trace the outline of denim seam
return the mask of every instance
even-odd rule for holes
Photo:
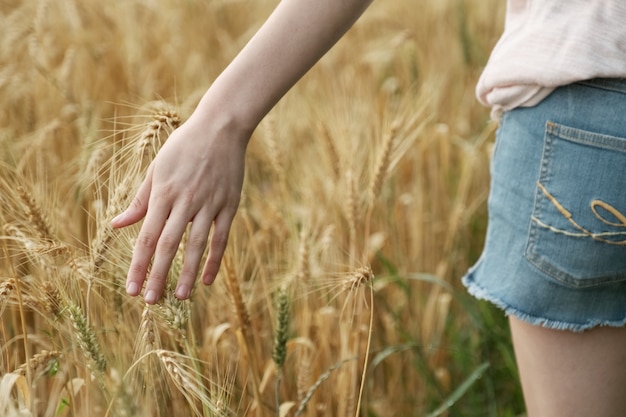
[[[597,88],[618,93],[626,94],[626,78],[598,78],[596,79],[579,81],[575,84],[583,85],[589,87]]]
[[[546,125],[547,132],[548,134],[557,136],[562,139],[577,143],[582,145],[586,145],[620,152],[626,152],[626,138],[622,138],[614,136],[603,134],[588,132],[562,125],[557,124],[549,121]]]

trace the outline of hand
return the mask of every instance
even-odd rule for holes
[[[166,283],[167,274],[187,225],[191,223],[183,267],[176,290],[176,296],[181,299],[188,298],[196,277],[211,227],[213,231],[208,258],[202,274],[204,284],[211,284],[217,274],[232,222],[238,206],[242,187],[245,149],[253,129],[276,103],[293,85],[348,29],[370,4],[371,0],[285,0],[280,2],[273,13],[245,47],[212,84],[189,121],[171,135],[149,168],[146,177],[129,208],[111,222],[113,227],[125,227],[145,218],[136,243],[127,279],[127,292],[134,296],[139,294],[147,273],[150,259],[154,257],[144,296],[148,304],[155,304],[161,296]],[[220,117],[227,123],[215,123]]]
[[[126,227],[139,221],[145,217],[135,245],[126,283],[127,294],[135,296],[140,293],[152,258],[154,257],[144,293],[146,303],[155,304],[162,296],[171,264],[189,222],[191,222],[182,269],[175,292],[176,297],[183,300],[190,296],[208,240],[209,232],[213,228],[208,257],[202,275],[202,283],[209,285],[215,280],[226,246],[231,225],[239,203],[243,181],[245,152],[249,133],[235,133],[234,129],[210,123],[200,117],[193,117],[172,133],[149,167],[145,178],[129,207],[112,221],[113,228]]]

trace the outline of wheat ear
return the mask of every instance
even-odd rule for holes
[[[20,366],[14,372],[24,376],[26,376],[27,372],[27,368],[29,368],[31,373],[35,373],[41,370],[46,372],[53,364],[56,359],[61,356],[61,352],[56,350],[52,351],[43,350],[39,353],[34,355],[31,359]]]
[[[198,378],[193,367],[185,363],[188,358],[176,352],[160,349],[154,352],[163,365],[178,391],[185,397],[189,406],[193,411],[196,416],[206,416],[203,412],[197,405],[198,400],[202,404],[203,408],[208,410],[209,415],[220,416],[228,415],[224,411],[224,407],[215,405],[205,392],[205,387],[201,385],[202,377]]]
[[[94,369],[99,374],[103,373],[106,369],[107,364],[101,348],[96,336],[94,329],[88,325],[87,319],[80,307],[72,303],[68,307],[69,316],[76,332],[75,336],[78,343],[84,354],[91,362],[90,368]]]
[[[324,141],[323,141],[330,159],[333,175],[336,180],[340,178],[340,167],[341,165],[338,151],[332,136],[326,124],[319,123],[317,127],[321,131]]]
[[[279,391],[282,375],[283,366],[286,360],[287,352],[287,345],[289,325],[289,300],[286,292],[284,288],[281,288],[278,292],[276,299],[277,319],[274,334],[274,343],[272,355],[272,358],[277,371],[277,375],[275,389],[275,406],[278,411],[280,408],[280,400]]]
[[[395,124],[384,136],[381,148],[377,157],[375,168],[368,187],[368,205],[372,206],[376,197],[379,193],[388,171],[391,157],[392,146],[397,132],[397,127]]]
[[[234,270],[230,256],[224,257],[224,265],[226,273],[226,284],[233,300],[233,303],[240,327],[240,336],[241,347],[247,358],[249,363],[249,370],[253,385],[253,393],[259,410],[263,405],[259,388],[260,382],[257,372],[258,368],[258,363],[252,331],[252,327],[250,317],[243,299],[237,276]],[[264,413],[260,411],[261,416]]]
[[[350,361],[357,359],[355,358],[350,358],[341,361],[329,367],[324,373],[319,376],[317,380],[308,390],[306,394],[299,404],[298,408],[295,413],[295,417],[299,417],[305,410],[308,403],[311,399],[313,395],[316,391],[331,375],[334,371],[338,369],[346,363]]]
[[[33,225],[39,236],[41,238],[48,241],[56,241],[53,236],[52,229],[48,220],[41,207],[33,197],[31,193],[26,190],[23,186],[19,185],[16,188],[17,193],[24,206],[29,222]]]
[[[47,280],[41,284],[41,292],[43,296],[40,302],[43,307],[45,312],[51,315],[56,318],[59,317],[62,311],[63,304],[59,288],[49,281]]]
[[[181,124],[181,120],[177,112],[172,109],[162,109],[154,112],[152,116],[152,120],[142,132],[136,145],[136,154],[142,162],[142,165],[150,162],[156,154],[162,144],[160,138],[161,132],[168,131],[169,134]]]
[[[8,301],[12,294],[15,289],[16,285],[15,278],[9,278],[0,283],[0,308]]]

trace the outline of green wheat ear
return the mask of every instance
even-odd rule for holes
[[[106,369],[106,360],[96,337],[94,329],[88,325],[86,317],[80,307],[72,303],[68,308],[69,314],[74,327],[76,331],[76,335],[79,345],[87,358],[92,360],[96,370],[100,373],[103,373]]]
[[[276,300],[277,314],[277,320],[275,334],[274,345],[272,357],[277,369],[281,369],[286,359],[286,345],[288,337],[289,318],[289,302],[286,290],[282,289],[278,292]]]

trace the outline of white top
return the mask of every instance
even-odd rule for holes
[[[493,50],[486,67],[477,84],[476,93],[480,102],[493,107],[496,111],[535,105],[548,95],[556,87],[582,80],[600,77],[626,78],[626,0],[508,0],[504,32]]]

